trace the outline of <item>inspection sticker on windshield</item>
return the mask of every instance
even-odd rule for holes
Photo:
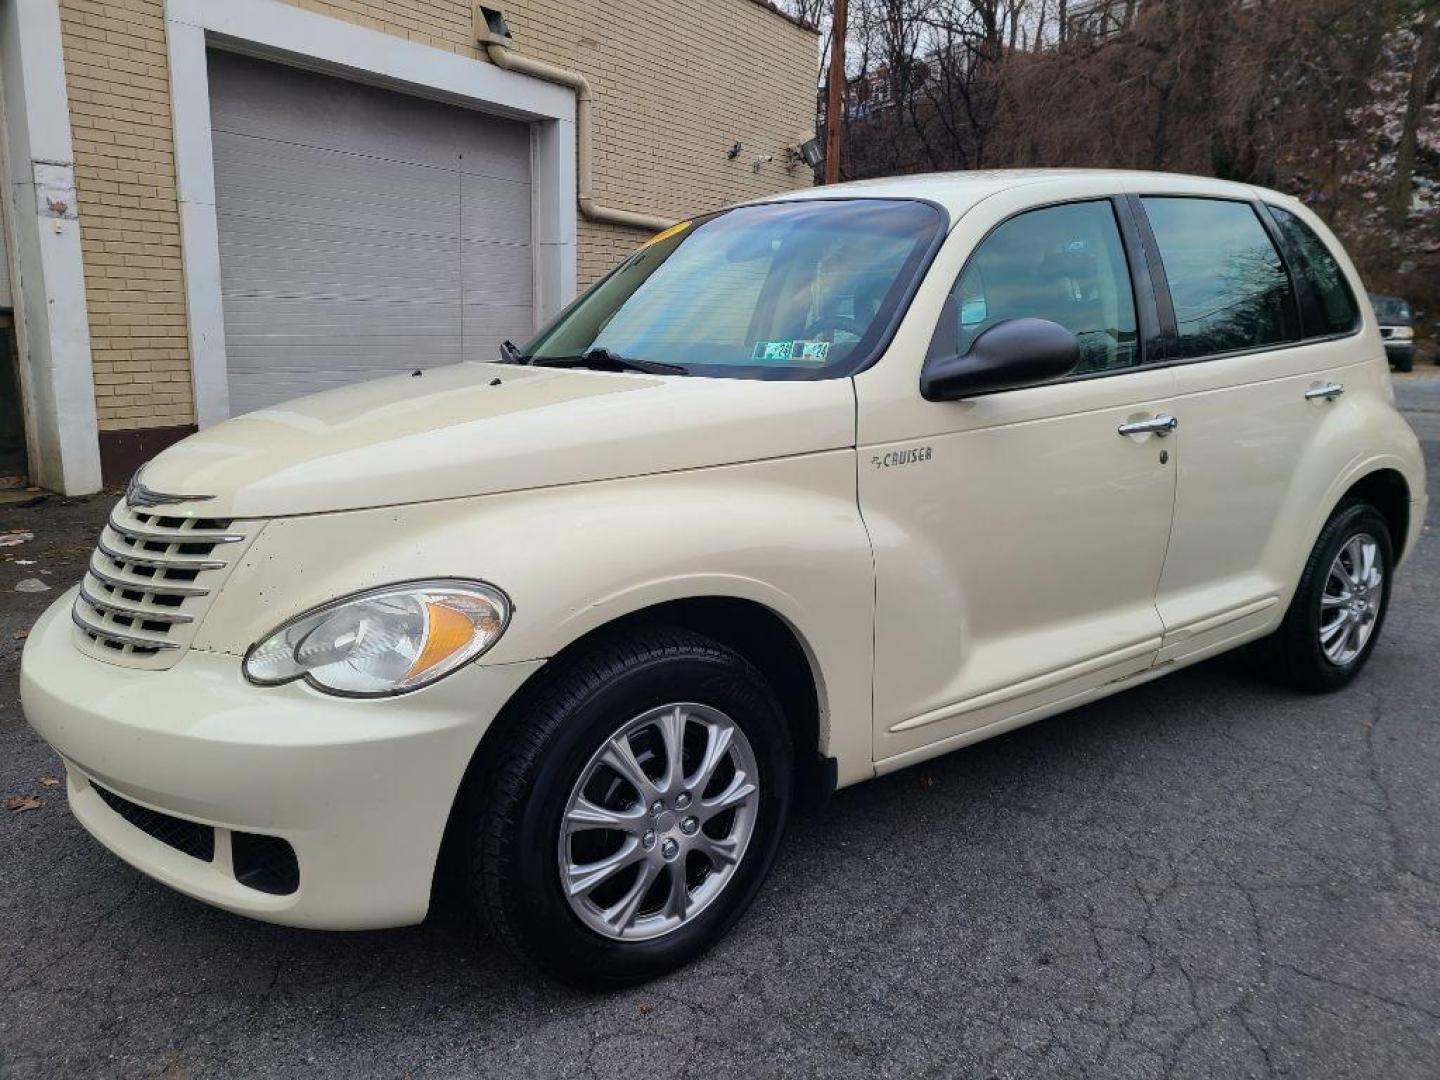
[[[797,340],[792,343],[791,359],[798,362],[823,364],[826,360],[831,343],[823,340]]]
[[[822,340],[781,340],[757,342],[752,353],[752,360],[761,363],[784,363],[793,362],[823,364],[827,360],[830,343]]]

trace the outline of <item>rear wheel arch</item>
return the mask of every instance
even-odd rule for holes
[[[1390,538],[1391,526],[1382,510],[1363,497],[1346,497],[1332,510],[1309,553],[1281,624],[1268,636],[1254,643],[1249,653],[1260,671],[1297,689],[1309,692],[1329,692],[1347,685],[1364,666],[1377,643],[1388,606],[1396,558]],[[1339,580],[1334,602],[1326,605],[1343,551],[1358,536],[1373,540],[1379,573],[1372,582],[1367,570],[1363,587],[1355,576],[1356,557],[1351,559],[1349,584]],[[1358,641],[1358,655],[1328,656],[1332,635],[1326,632],[1327,606],[1331,628],[1338,627],[1341,634],[1364,618],[1367,604],[1374,624]],[[1348,602],[1353,594],[1358,597],[1359,609]]]
[[[1320,508],[1321,512],[1310,523],[1307,532],[1292,536],[1293,548],[1287,543],[1284,557],[1289,568],[1289,590],[1297,587],[1315,543],[1329,523],[1348,501],[1358,501],[1374,507],[1384,520],[1391,535],[1392,553],[1397,566],[1407,553],[1406,542],[1411,510],[1409,485],[1403,473],[1387,463],[1371,462],[1369,467],[1363,466],[1342,471],[1325,493],[1316,496],[1309,506]],[[1293,590],[1281,595],[1282,604],[1289,604],[1293,598]]]
[[[1395,469],[1383,468],[1368,473],[1351,484],[1336,502],[1325,520],[1333,516],[1336,507],[1351,499],[1367,503],[1375,508],[1384,519],[1391,535],[1395,561],[1399,562],[1407,552],[1405,548],[1410,523],[1411,497],[1409,486],[1402,474]]]

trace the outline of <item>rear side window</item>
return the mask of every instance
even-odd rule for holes
[[[1293,294],[1285,266],[1252,206],[1243,202],[1187,197],[1144,197],[1142,201],[1161,256],[1177,321],[1177,339],[1166,355],[1178,359],[1257,348],[1294,340],[1298,337],[1293,316]]]
[[[949,324],[938,327],[933,350],[967,353],[979,334],[1000,322],[1025,317],[1051,320],[1076,334],[1081,349],[1076,375],[1129,367],[1139,362],[1136,317],[1126,258],[1110,202],[1094,201],[1049,207],[1022,213],[998,226],[975,250],[953,289],[942,316]]]
[[[1296,273],[1307,288],[1302,291],[1302,315],[1306,337],[1327,336],[1351,331],[1357,323],[1358,310],[1354,296],[1337,262],[1320,238],[1297,216],[1283,208],[1271,205],[1269,209],[1293,253]]]

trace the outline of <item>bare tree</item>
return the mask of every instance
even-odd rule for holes
[[[1390,212],[1393,220],[1402,224],[1409,215],[1412,196],[1418,130],[1421,113],[1427,101],[1427,92],[1435,62],[1437,41],[1440,37],[1440,10],[1433,10],[1421,18],[1410,75],[1402,128],[1396,151],[1395,174],[1389,201]]]
[[[1434,0],[1121,0],[1083,6],[1065,0],[852,0],[851,107],[846,176],[1017,165],[1075,165],[1164,169],[1221,176],[1288,190],[1322,207],[1368,275],[1418,299],[1429,290],[1440,305],[1440,117],[1433,102],[1440,85],[1440,16]],[[1412,191],[1426,200],[1418,213],[1409,214]]]

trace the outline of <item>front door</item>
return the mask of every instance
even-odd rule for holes
[[[1055,383],[943,403],[925,402],[892,348],[890,372],[873,369],[856,377],[859,411],[859,496],[876,557],[875,754],[881,769],[978,738],[984,729],[1017,721],[1152,665],[1164,632],[1154,601],[1169,535],[1175,492],[1174,440],[1159,432],[1120,433],[1121,426],[1163,418],[1171,408],[1174,372],[1144,365],[1153,309],[1126,205],[1102,197],[1037,208],[1038,194],[1024,189],[987,200],[962,219],[930,275],[954,274],[936,340],[962,353],[987,327],[1015,317],[1045,317],[1078,333],[1082,362],[1072,376]],[[1132,285],[1132,269],[1141,271],[1139,290]]]

